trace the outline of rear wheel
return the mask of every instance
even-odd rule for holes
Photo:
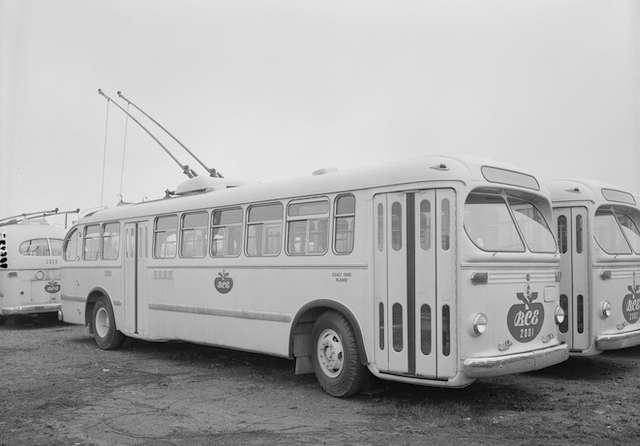
[[[368,371],[361,363],[357,341],[352,328],[348,321],[340,314],[332,311],[328,311],[320,316],[314,325],[312,332],[312,337],[314,341],[313,362],[316,377],[321,387],[329,394],[336,397],[346,397],[354,395],[362,389],[368,375]]]
[[[94,305],[91,323],[96,344],[102,349],[106,350],[115,349],[121,345],[125,338],[123,334],[116,329],[115,319],[111,305],[106,298],[100,298]]]

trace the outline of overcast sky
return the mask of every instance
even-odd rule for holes
[[[106,103],[96,92],[98,86],[113,94],[120,89],[173,130],[202,159],[228,177],[250,180],[305,175],[322,166],[344,168],[430,154],[468,154],[505,161],[546,177],[600,178],[640,193],[640,2],[632,0],[428,1],[174,1],[0,0],[0,216],[41,208],[64,207],[90,208],[99,205]],[[185,178],[171,161],[143,132],[129,123],[123,195],[130,202],[159,196]],[[124,115],[111,106],[109,124],[104,202],[112,207],[118,200],[123,144]]]

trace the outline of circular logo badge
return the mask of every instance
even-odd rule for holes
[[[231,277],[229,277],[229,273],[223,271],[218,274],[214,281],[214,285],[217,291],[223,294],[230,292],[233,287],[233,281]]]
[[[48,293],[54,294],[55,293],[59,292],[61,288],[60,284],[54,281],[50,281],[44,286],[44,290]]]
[[[544,321],[544,306],[538,302],[534,302],[538,296],[538,292],[530,292],[530,288],[529,283],[527,283],[527,289],[526,293],[516,293],[516,298],[522,302],[511,306],[507,315],[507,322],[508,328],[511,334],[518,342],[525,343],[535,339],[540,332]],[[527,282],[529,281],[529,275],[527,275]]]

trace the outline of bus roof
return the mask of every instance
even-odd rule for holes
[[[461,158],[446,156],[429,156],[402,162],[398,162],[372,167],[344,170],[328,170],[322,174],[275,181],[249,183],[239,186],[208,192],[124,205],[97,211],[80,219],[80,223],[126,219],[175,212],[184,209],[198,209],[283,199],[294,197],[309,197],[381,187],[433,181],[456,181],[471,186],[489,186],[497,181],[492,177],[493,183],[487,180],[483,169],[488,168],[525,178],[531,186],[520,187],[505,183],[495,185],[495,187],[518,189],[542,195],[546,193],[534,176],[504,163],[481,161],[471,158]]]
[[[58,238],[63,239],[67,230],[59,226],[51,225],[45,222],[29,220],[15,224],[0,226],[0,234],[6,234],[8,239],[19,242],[30,239],[39,238]]]
[[[638,200],[634,197],[632,193],[625,190],[621,187],[609,184],[601,181],[593,180],[558,179],[547,182],[547,186],[550,192],[552,202],[556,203],[574,201],[586,201],[591,202],[597,205],[609,203],[610,204],[622,204],[638,208]]]

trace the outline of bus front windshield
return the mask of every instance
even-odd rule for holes
[[[476,193],[471,193],[466,200],[464,214],[464,229],[473,243],[479,248],[485,251],[496,252],[525,252],[525,243],[532,252],[554,253],[556,249],[555,239],[544,217],[532,203],[513,197],[506,199],[500,195]],[[524,242],[520,235],[524,238]]]
[[[624,210],[617,210],[610,207],[601,207],[596,211],[595,220],[595,238],[600,247],[608,254],[631,254],[633,249],[636,254],[640,254],[640,232],[636,220],[628,213]]]

